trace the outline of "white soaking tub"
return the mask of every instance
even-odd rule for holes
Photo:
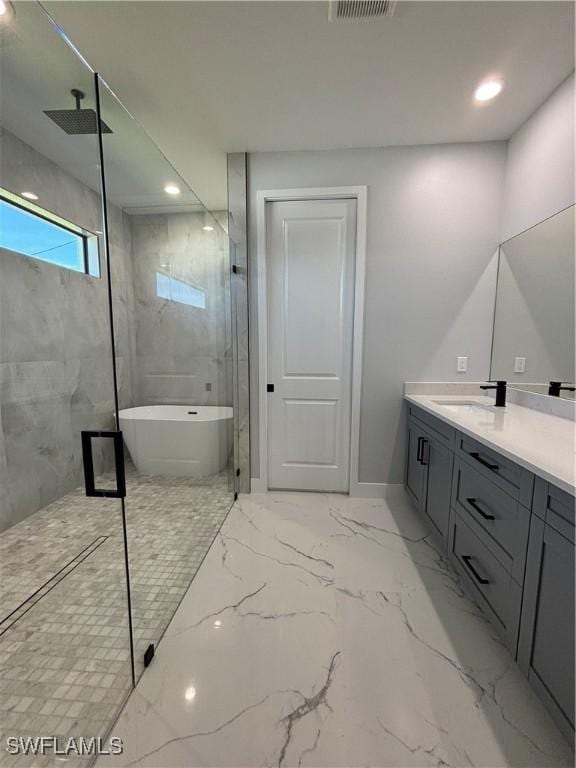
[[[200,478],[216,474],[226,468],[232,450],[232,429],[233,411],[232,407],[218,406],[152,405],[119,410],[120,427],[129,452],[138,472],[145,474]]]

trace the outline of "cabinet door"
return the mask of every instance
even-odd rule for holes
[[[423,451],[423,460],[427,467],[427,482],[425,500],[423,504],[423,510],[440,536],[445,546],[447,546],[449,526],[450,502],[453,465],[453,454],[448,448],[436,440],[426,436]]]
[[[408,437],[407,456],[406,479],[406,489],[419,509],[421,509],[425,490],[425,482],[426,468],[422,462],[421,458],[423,447],[423,442],[426,437],[426,433],[419,427],[415,421],[408,419]]]
[[[533,516],[531,525],[518,658],[518,663],[537,692],[547,705],[561,729],[571,739],[574,733],[574,622],[575,618],[574,563],[574,544],[537,517]]]

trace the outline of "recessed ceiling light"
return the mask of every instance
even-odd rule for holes
[[[22,197],[23,197],[29,200],[35,201],[39,199],[38,195],[32,192],[26,191],[25,191],[21,193]]]
[[[180,189],[176,184],[170,183],[164,187],[164,190],[167,194],[175,196],[180,194]]]
[[[196,690],[194,686],[190,686],[185,690],[184,697],[188,702],[192,702],[194,699],[196,695]]]
[[[205,231],[213,231],[214,229],[214,227],[210,225],[205,225],[201,228]]]
[[[489,101],[498,95],[502,90],[504,86],[504,82],[500,79],[492,78],[482,82],[476,89],[474,95],[475,100],[481,102]]]

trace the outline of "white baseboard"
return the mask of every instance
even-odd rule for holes
[[[250,493],[267,493],[268,489],[265,482],[259,478],[250,478]]]
[[[351,485],[349,493],[351,498],[364,498],[381,499],[385,498],[387,493],[390,489],[403,487],[402,484],[376,483],[363,482],[359,482]],[[267,493],[268,489],[263,481],[259,478],[251,478],[251,493]]]
[[[351,484],[349,495],[353,498],[366,498],[381,499],[385,497],[387,488],[389,488],[391,484],[384,483],[359,482]]]

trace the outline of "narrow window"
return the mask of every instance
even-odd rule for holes
[[[100,278],[99,252],[97,236],[7,191],[0,188],[0,247],[65,268]]]
[[[168,274],[161,272],[156,272],[156,288],[157,296],[164,299],[175,302],[204,309],[206,308],[206,291],[182,280],[177,279]]]

